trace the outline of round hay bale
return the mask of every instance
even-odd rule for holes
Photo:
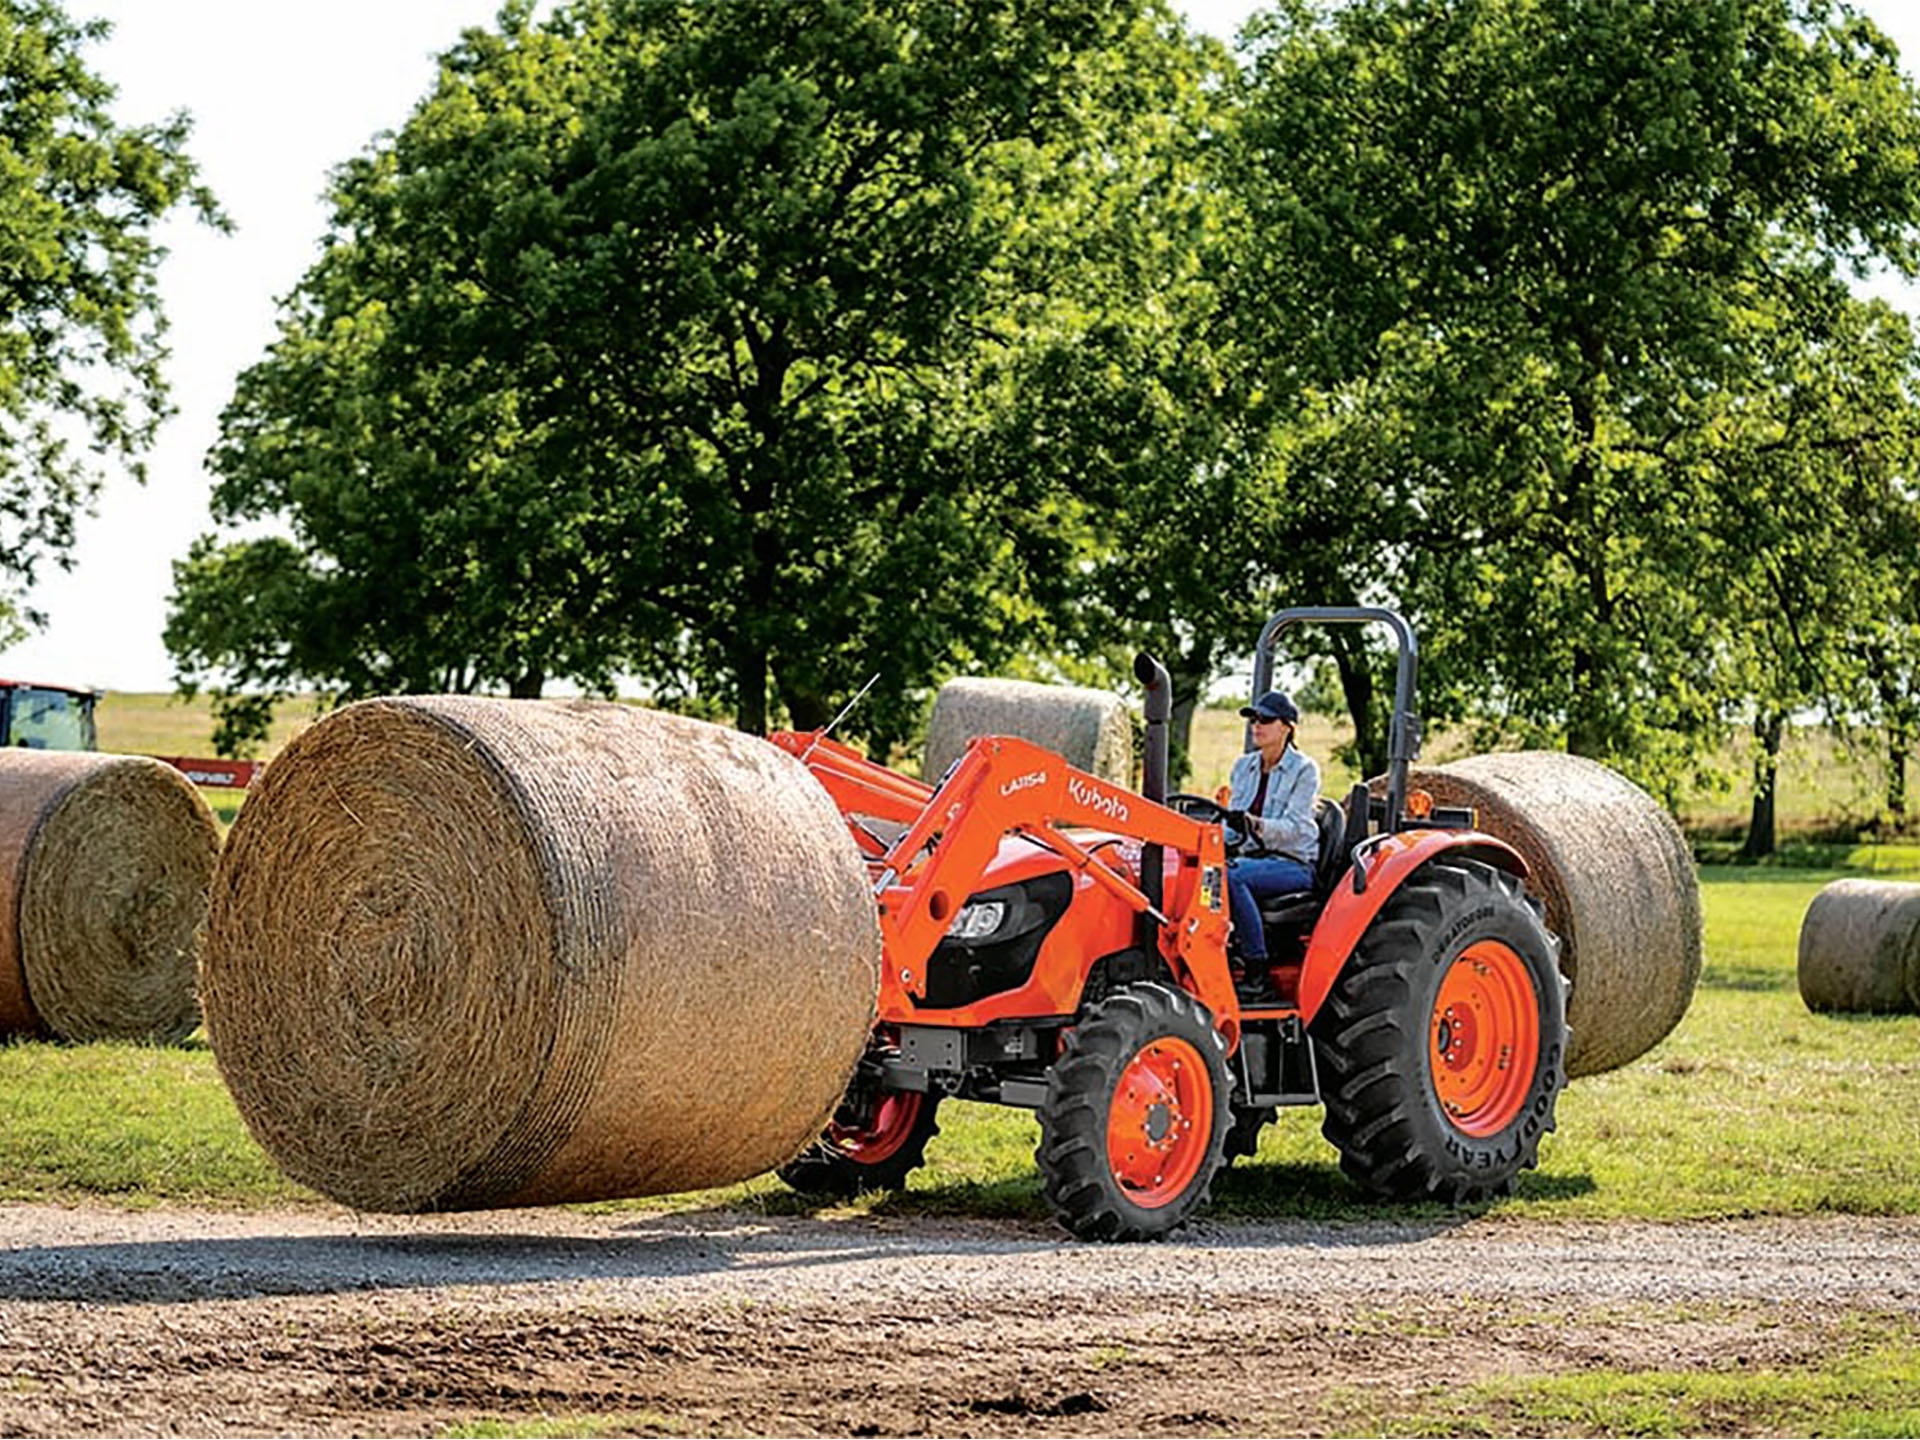
[[[221,1070],[251,1131],[290,1176],[357,1209],[409,1212],[543,1204],[672,1192],[738,1181],[781,1164],[814,1139],[837,1106],[875,1016],[881,952],[869,881],[834,804],[802,765],[759,739],[697,721],[617,704],[424,697],[363,701],[314,724],[282,750],[239,815],[213,886],[201,980],[208,1030]]]
[[[198,791],[174,768],[147,757],[18,749],[0,750],[0,880],[7,909],[0,927],[0,1035],[48,1035],[74,1042],[114,1039],[170,1043],[185,1038],[200,1021],[195,989],[195,945],[220,844],[219,826]]]
[[[1801,998],[1812,1012],[1901,1013],[1920,1009],[1920,884],[1848,878],[1836,881],[1823,888],[1810,904],[1800,929],[1797,974]]]
[[[1617,772],[1590,760],[1557,752],[1510,752],[1466,757],[1437,768],[1414,768],[1410,785],[1428,791],[1439,806],[1472,806],[1481,830],[1509,843],[1530,866],[1529,888],[1544,902],[1546,923],[1562,942],[1560,966],[1568,979],[1569,1078],[1602,1073],[1635,1060],[1673,1031],[1690,1004],[1703,962],[1702,918],[1697,875],[1679,826],[1652,797]]]
[[[921,773],[928,782],[937,784],[974,738],[986,735],[1005,735],[1023,739],[1059,753],[1071,765],[1123,787],[1133,784],[1134,757],[1132,720],[1126,702],[1115,693],[1090,688],[1048,685],[1007,679],[964,677],[948,681],[937,693],[929,721]]]

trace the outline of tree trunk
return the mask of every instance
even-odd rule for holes
[[[1753,732],[1761,747],[1754,759],[1754,789],[1749,829],[1739,856],[1745,859],[1760,859],[1776,852],[1776,803],[1778,762],[1786,717],[1778,711],[1755,719]]]
[[[1906,821],[1907,783],[1907,758],[1911,743],[1910,738],[1904,727],[1890,725],[1887,732],[1887,771],[1885,806],[1890,828],[1896,831],[1903,829]]]
[[[529,667],[511,681],[509,687],[510,698],[519,699],[539,699],[544,689],[545,673],[543,667],[535,665]]]
[[[794,692],[783,689],[782,698],[787,708],[793,731],[810,732],[824,728],[833,718],[839,708],[811,692]]]
[[[736,728],[750,734],[764,736],[767,732],[768,708],[768,665],[765,647],[752,635],[744,632],[736,635],[733,650],[733,664],[737,688]]]

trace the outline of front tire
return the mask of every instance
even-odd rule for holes
[[[938,1133],[937,1110],[939,1097],[931,1093],[864,1088],[857,1082],[826,1131],[805,1151],[777,1171],[783,1181],[805,1195],[848,1199],[862,1192],[904,1189],[909,1175],[923,1163],[926,1145]]]
[[[1039,1113],[1041,1140],[1036,1154],[1048,1200],[1059,1222],[1078,1238],[1122,1241],[1160,1238],[1187,1220],[1208,1198],[1210,1183],[1222,1164],[1224,1139],[1231,1117],[1225,1043],[1204,1005],[1186,993],[1158,983],[1141,982],[1114,993],[1093,1006],[1065,1038],[1062,1055],[1049,1072],[1048,1093]]]
[[[1476,861],[1450,855],[1430,862],[1406,880],[1367,929],[1312,1027],[1325,1087],[1324,1133],[1340,1152],[1342,1169],[1365,1189],[1392,1199],[1467,1203],[1509,1193],[1519,1172],[1537,1164],[1539,1142],[1554,1126],[1554,1107],[1565,1082],[1565,983],[1557,969],[1557,948],[1515,876]]]

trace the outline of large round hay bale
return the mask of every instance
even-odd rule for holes
[[[1800,995],[1809,1009],[1818,1012],[1902,1013],[1920,1008],[1920,884],[1848,878],[1836,881],[1823,888],[1810,904],[1800,929],[1797,972]]]
[[[1557,752],[1508,752],[1467,757],[1436,768],[1414,768],[1411,784],[1430,793],[1439,806],[1473,806],[1480,829],[1510,843],[1530,865],[1529,887],[1544,901],[1547,925],[1562,940],[1561,967],[1568,979],[1569,1078],[1601,1073],[1622,1066],[1650,1050],[1678,1024],[1690,1004],[1703,963],[1702,916],[1696,870],[1680,828],[1651,796],[1623,776],[1593,761]]]
[[[174,768],[146,757],[18,749],[0,750],[0,894],[7,910],[0,922],[0,1035],[49,1035],[75,1042],[120,1039],[168,1043],[184,1038],[200,1021],[195,988],[195,945],[220,844],[218,823],[196,789]]]
[[[1070,764],[1121,786],[1131,786],[1134,762],[1132,721],[1125,701],[1115,693],[1090,688],[1049,685],[1008,679],[964,677],[948,681],[937,694],[929,721],[922,771],[924,779],[936,784],[975,737],[1008,734],[1058,752]]]
[[[429,697],[360,702],[313,725],[282,750],[239,814],[214,884],[201,977],[208,1030],[222,1072],[251,1131],[290,1176],[358,1209],[393,1211],[472,1209],[666,1193],[737,1181],[783,1163],[816,1136],[840,1100],[876,1013],[880,952],[876,913],[867,877],[833,803],[804,767],[762,740],[700,722],[619,704]]]

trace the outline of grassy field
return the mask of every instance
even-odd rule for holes
[[[1792,731],[1784,744],[1780,776],[1779,823],[1782,837],[1856,827],[1873,816],[1882,783],[1878,758],[1854,754],[1825,731]],[[97,711],[101,749],[125,753],[212,756],[213,718],[205,696],[188,702],[166,694],[109,692]],[[1745,825],[1750,797],[1747,787],[1750,741],[1735,735],[1713,767],[1723,783],[1699,788],[1681,805],[1681,820],[1691,831],[1735,833]],[[1191,738],[1193,769],[1185,788],[1208,795],[1225,782],[1231,762],[1242,751],[1243,723],[1233,707],[1197,711]],[[1332,757],[1335,747],[1351,734],[1350,727],[1322,716],[1304,716],[1298,742],[1322,765],[1322,792],[1340,797],[1358,776]],[[321,712],[311,697],[292,700],[281,706],[260,756],[268,758]],[[1439,734],[1428,741],[1423,758],[1437,764],[1465,751],[1461,738]]]
[[[214,723],[210,703],[204,696],[188,702],[167,694],[107,692],[96,712],[99,748],[108,752],[212,757]],[[313,719],[316,710],[312,701],[293,700],[279,707],[263,755],[270,755]]]
[[[1794,976],[1797,930],[1808,901],[1842,870],[1706,866],[1702,873],[1708,962],[1689,1016],[1661,1047],[1624,1070],[1574,1083],[1560,1103],[1560,1130],[1502,1212],[1540,1216],[1682,1218],[1822,1212],[1920,1214],[1920,1017],[1814,1017],[1799,1002]],[[107,1196],[133,1206],[168,1200],[244,1204],[302,1199],[247,1139],[205,1047],[169,1051],[22,1044],[0,1047],[0,1198]],[[905,1195],[860,1204],[908,1213],[1043,1214],[1032,1154],[1038,1127],[1027,1113],[949,1102],[926,1167]],[[1227,1215],[1351,1218],[1377,1213],[1340,1175],[1313,1111],[1287,1114],[1265,1132],[1259,1154],[1216,1184],[1216,1210]],[[205,705],[115,694],[101,707],[102,746],[167,753],[204,753],[212,732]],[[644,1203],[684,1208],[743,1203],[790,1212],[807,1206],[775,1179],[765,1178],[719,1192]],[[1197,789],[1238,752],[1240,720],[1230,711],[1207,711],[1196,732]],[[1883,846],[1851,852],[1847,865],[1920,879],[1920,847]],[[310,719],[311,708],[290,704],[275,726],[277,744]],[[1335,737],[1329,727],[1306,728],[1306,744],[1326,755]],[[1325,789],[1336,792],[1342,780],[1330,765]]]
[[[1794,973],[1798,926],[1807,902],[1837,871],[1712,868],[1703,873],[1708,961],[1693,1007],[1677,1031],[1646,1057],[1618,1071],[1574,1083],[1560,1101],[1558,1133],[1545,1142],[1542,1168],[1523,1177],[1517,1195],[1487,1210],[1535,1217],[1684,1219],[1821,1213],[1920,1215],[1920,1017],[1812,1016],[1798,999]],[[132,1206],[179,1200],[242,1205],[311,1199],[281,1178],[246,1136],[204,1045],[174,1050],[22,1043],[0,1047],[0,1199],[107,1199]],[[902,1196],[862,1199],[857,1209],[904,1214],[1045,1215],[1032,1155],[1038,1125],[1026,1112],[950,1101],[925,1167]],[[1215,1211],[1226,1216],[1358,1219],[1381,1214],[1342,1177],[1314,1110],[1286,1114],[1264,1133],[1260,1152],[1218,1180]],[[813,1208],[774,1178],[764,1177],[726,1190],[627,1204],[680,1209],[740,1205],[796,1214]]]

